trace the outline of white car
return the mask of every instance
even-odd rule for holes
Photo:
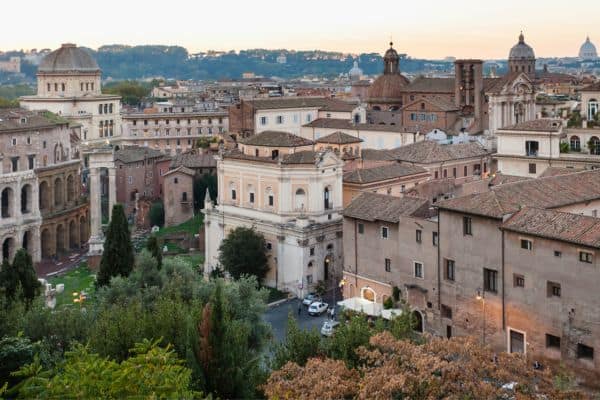
[[[337,328],[340,324],[340,322],[331,320],[327,320],[326,322],[325,320],[321,329],[321,333],[323,336],[332,337],[334,333]]]
[[[310,306],[312,303],[321,301],[321,297],[315,293],[310,293],[303,299],[302,304],[306,306]]]
[[[321,315],[322,313],[326,312],[328,308],[328,304],[323,302],[317,301],[318,302],[314,302],[309,306],[308,310],[308,314],[313,316],[317,315]]]

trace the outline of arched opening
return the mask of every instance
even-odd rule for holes
[[[303,211],[305,210],[306,198],[306,194],[304,190],[305,189],[300,188],[296,190],[295,196],[295,200],[294,202],[296,211]]]
[[[373,106],[372,109],[374,111],[381,111],[381,107],[379,106]]]
[[[23,234],[22,243],[22,248],[24,248],[31,256],[31,248],[30,250],[31,241],[30,236],[31,238],[31,233],[28,231],[27,231]]]
[[[574,135],[570,137],[570,150],[573,151],[579,151],[581,150],[581,146],[580,139],[578,136]]]
[[[51,258],[53,256],[54,252],[52,248],[51,243],[52,238],[49,229],[44,229],[41,234],[41,244],[42,258],[45,259]]]
[[[423,333],[423,326],[424,328],[423,321],[423,317],[421,313],[417,310],[414,310],[412,314],[413,314],[413,321],[414,325],[413,326],[413,330],[420,333]]]
[[[1,218],[8,218],[14,216],[14,194],[12,188],[7,187],[2,190],[1,199]]]
[[[327,281],[329,278],[329,274],[332,267],[332,260],[330,256],[328,256],[330,255],[326,256],[324,260],[323,265],[324,280]]]
[[[56,250],[55,254],[60,254],[65,253],[66,249],[65,244],[65,227],[61,224],[59,224],[56,229]]]
[[[50,205],[50,190],[49,185],[47,181],[44,181],[40,183],[39,188],[39,206],[41,211],[45,211],[49,209]]]
[[[361,289],[361,298],[368,301],[375,302],[376,300],[376,294],[374,290],[369,287],[365,287]]]
[[[519,123],[523,122],[525,118],[525,109],[523,103],[516,103],[514,107],[514,111],[515,123]]]
[[[69,175],[67,179],[67,201],[70,202],[74,200],[75,198],[75,186],[74,179],[73,175]]]
[[[21,188],[21,213],[26,214],[26,213],[30,213],[32,209],[32,190],[31,185],[27,184]]]
[[[69,224],[69,247],[72,249],[77,249],[79,246],[78,231],[75,220],[71,220]]]
[[[88,236],[87,229],[87,222],[85,217],[81,216],[79,220],[79,232],[80,246],[83,246],[87,240],[87,234]]]
[[[14,239],[10,237],[6,238],[3,242],[2,253],[2,259],[5,260],[11,260],[14,255]]]
[[[326,210],[332,208],[331,206],[332,206],[330,199],[330,191],[329,187],[326,187],[323,192],[324,208]]]
[[[588,108],[588,112],[587,119],[590,121],[595,120],[596,115],[598,111],[599,107],[598,101],[595,99],[590,99],[587,104]]]
[[[590,152],[590,154],[599,155],[600,155],[600,140],[598,137],[594,136],[590,138],[588,145]]]
[[[54,205],[56,206],[60,206],[62,205],[64,201],[63,192],[63,182],[61,178],[56,178],[54,182]]]

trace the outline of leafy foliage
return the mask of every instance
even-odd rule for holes
[[[149,218],[151,226],[156,226],[163,227],[165,218],[164,207],[162,201],[158,201],[153,203],[150,209],[149,214]]]
[[[260,282],[265,277],[269,269],[265,250],[266,248],[266,242],[263,235],[250,228],[238,227],[230,232],[228,236],[223,240],[219,248],[219,262],[223,267],[233,278],[238,279],[243,275],[254,275]]]
[[[315,357],[321,353],[321,338],[320,333],[314,330],[310,331],[306,331],[299,328],[294,316],[290,313],[288,316],[286,340],[275,347],[274,354],[271,363],[272,370],[277,370],[281,368],[288,362],[292,362],[301,366],[305,365],[309,358]]]
[[[6,296],[10,299],[14,299],[17,294],[26,302],[30,302],[39,294],[41,285],[37,279],[37,275],[33,265],[32,259],[25,249],[21,248],[15,254],[12,264],[5,260],[2,265],[0,272],[0,283]]]
[[[146,244],[146,248],[154,258],[156,260],[157,264],[157,268],[160,270],[162,266],[162,249],[159,242],[157,237],[155,235],[151,235]]]
[[[88,348],[78,344],[67,356],[64,363],[54,370],[43,370],[38,358],[30,365],[19,370],[15,375],[26,378],[18,388],[19,397],[44,399],[65,398],[102,398],[106,399],[139,398],[193,398],[195,393],[190,390],[191,378],[191,370],[183,365],[183,361],[178,359],[169,345],[164,348],[158,347],[158,341],[143,340],[131,349],[132,356],[120,363],[111,360],[89,352]]]
[[[135,106],[140,104],[142,99],[149,95],[152,87],[148,84],[135,81],[130,81],[128,80],[105,84],[102,89],[104,93],[118,95],[122,97],[122,103]]]
[[[304,367],[292,362],[288,363],[280,370],[273,372],[263,387],[268,398],[299,398],[310,399],[333,398],[358,399],[384,398],[389,399],[486,399],[515,398],[521,400],[545,398],[572,400],[586,398],[584,394],[571,390],[561,390],[555,387],[551,370],[534,370],[522,355],[502,353],[495,359],[490,349],[480,346],[475,338],[462,337],[449,339],[431,338],[421,345],[405,340],[397,340],[388,331],[372,336],[367,345],[357,348],[358,362],[354,368],[332,359],[310,359]],[[514,390],[502,386],[512,382],[516,383]]]
[[[133,247],[131,242],[130,233],[122,204],[114,204],[111,219],[104,244],[104,249],[100,263],[100,267],[97,279],[97,286],[109,285],[111,277],[120,276],[128,276],[133,268],[134,262],[134,256]]]

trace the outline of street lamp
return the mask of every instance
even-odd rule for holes
[[[476,299],[482,302],[482,340],[484,347],[485,345],[485,291],[480,288],[477,289]]]

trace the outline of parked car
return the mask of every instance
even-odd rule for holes
[[[315,302],[319,302],[322,300],[320,296],[318,294],[314,293],[308,293],[304,298],[302,302],[304,306],[309,306],[313,303]]]
[[[334,333],[337,328],[340,324],[340,322],[331,320],[326,320],[328,321],[324,321],[324,322],[321,329],[321,333],[323,336],[332,337]]]
[[[328,308],[328,304],[320,301],[316,301],[311,304],[308,309],[308,314],[313,316],[317,315],[321,315],[322,313],[326,312]]]

